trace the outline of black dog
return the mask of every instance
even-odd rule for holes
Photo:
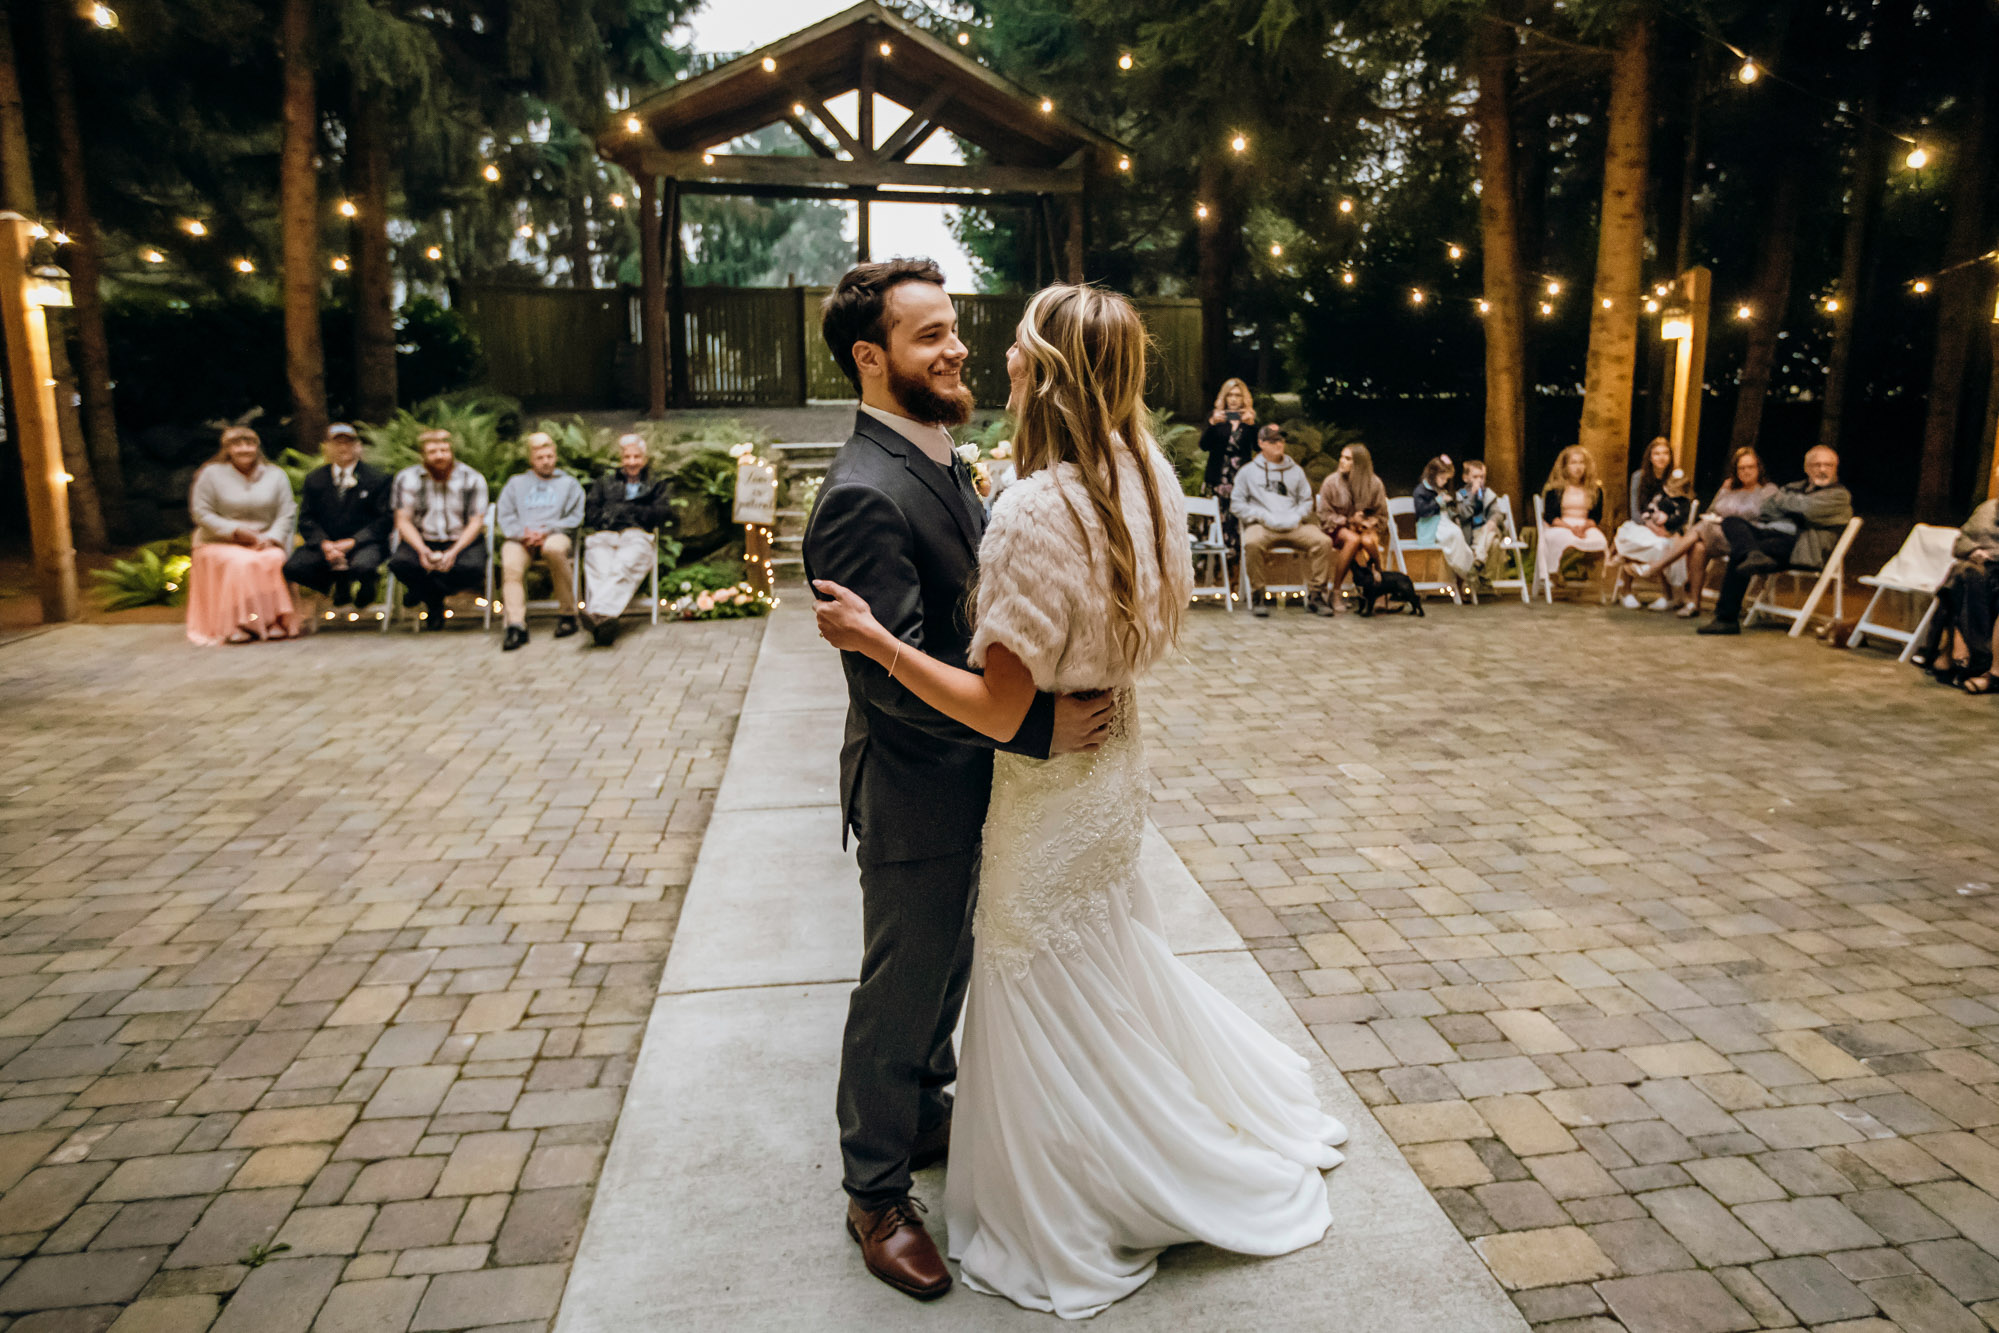
[[[1373,616],[1378,603],[1384,612],[1404,608],[1417,618],[1425,615],[1421,599],[1407,574],[1389,570],[1377,570],[1364,550],[1357,555],[1352,568],[1354,584],[1359,596],[1358,613],[1364,617]]]

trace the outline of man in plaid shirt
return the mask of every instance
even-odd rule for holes
[[[444,429],[430,429],[418,436],[423,462],[404,469],[395,476],[391,499],[398,545],[387,565],[407,591],[407,600],[424,604],[428,614],[420,628],[433,631],[444,629],[444,599],[453,593],[483,588],[487,556],[481,539],[488,501],[488,484],[478,472],[455,459],[452,435]]]

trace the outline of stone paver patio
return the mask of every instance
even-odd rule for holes
[[[546,638],[503,658],[490,635],[327,634],[298,645],[194,651],[176,628],[66,628],[0,650],[0,1156],[0,1328],[132,1333],[545,1329],[556,1310],[735,725],[762,624],[743,622],[637,630],[608,653]]]
[[[1987,702],[1939,690],[1878,654],[1841,654],[1764,629],[1735,640],[1697,640],[1684,622],[1592,607],[1521,608],[1516,602],[1377,622],[1195,614],[1184,658],[1146,696],[1158,823],[1529,1319],[1552,1333],[1704,1333],[1800,1325],[1849,1333],[1974,1333],[1999,1317],[1999,842],[1990,813],[1999,717]]]
[[[1852,1333],[1978,1330],[1999,1315],[1999,932],[1988,802],[1998,715],[1871,654],[1839,654],[1765,630],[1718,643],[1651,615],[1508,604],[1373,622],[1195,613],[1185,655],[1146,692],[1158,823],[1530,1321],[1558,1333],[1682,1333],[1798,1326]],[[546,1328],[554,1312],[729,744],[761,625],[753,622],[640,631],[604,654],[546,640],[505,658],[480,636],[329,635],[301,645],[196,653],[171,628],[70,628],[0,648],[0,1314],[5,1331]]]

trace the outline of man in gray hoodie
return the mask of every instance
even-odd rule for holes
[[[1313,519],[1313,491],[1304,470],[1286,455],[1286,440],[1282,427],[1272,422],[1259,428],[1258,454],[1236,473],[1230,500],[1231,510],[1242,526],[1241,538],[1253,614],[1267,617],[1269,610],[1264,593],[1267,558],[1274,549],[1302,552],[1309,567],[1310,593],[1307,604],[1315,614],[1331,614],[1330,574],[1334,543]]]
[[[498,499],[496,519],[502,546],[504,633],[502,651],[513,651],[527,642],[524,576],[531,559],[538,555],[547,563],[560,611],[555,638],[577,633],[574,578],[571,565],[573,536],[584,517],[585,495],[575,478],[557,470],[557,448],[549,435],[537,431],[527,437],[530,471],[509,478]]]

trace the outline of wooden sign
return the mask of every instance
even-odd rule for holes
[[[774,525],[776,518],[776,470],[774,465],[746,458],[739,463],[734,496],[733,521],[741,524],[768,527]]]

